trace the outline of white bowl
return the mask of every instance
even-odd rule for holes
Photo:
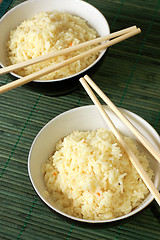
[[[44,0],[46,1],[40,0],[29,0],[31,1],[26,1],[20,4],[13,8],[9,11],[1,18],[0,23],[0,30],[1,34],[0,53],[0,65],[3,67],[7,66],[7,60],[6,43],[9,37],[9,34],[11,30],[16,28],[23,21],[34,16],[36,14],[42,11],[52,11],[57,10],[61,12],[67,12],[73,15],[76,15],[86,20],[90,26],[96,30],[99,36],[109,35],[110,31],[109,26],[107,21],[100,11],[90,4],[84,1],[80,0]],[[34,85],[39,87],[39,82],[43,86],[42,89],[46,87],[49,92],[50,88],[53,88],[52,94],[55,87],[57,91],[63,92],[62,91],[63,84],[66,84],[65,87],[75,88],[75,84],[78,85],[78,83],[76,82],[64,83],[66,80],[77,77],[78,75],[77,82],[79,78],[79,75],[88,70],[92,67],[101,59],[104,54],[106,50],[102,50],[100,53],[98,58],[89,66],[85,69],[80,72],[69,77],[52,80],[38,81],[40,80],[34,80],[33,83],[38,83]],[[18,78],[22,77],[12,72],[11,74]]]
[[[150,193],[145,200],[138,207],[128,214],[121,217],[116,218],[107,220],[96,221],[80,219],[66,214],[56,208],[52,199],[45,196],[45,187],[43,177],[41,171],[41,167],[44,162],[50,157],[54,150],[56,143],[61,139],[69,134],[74,130],[84,131],[91,130],[99,128],[106,128],[109,130],[107,125],[104,122],[102,118],[94,105],[90,105],[73,109],[63,113],[53,119],[43,127],[34,140],[29,153],[28,162],[28,170],[31,181],[35,190],[40,197],[50,208],[63,215],[72,219],[84,222],[93,223],[100,223],[116,221],[122,219],[126,218],[135,214],[143,209],[152,202],[153,198]],[[119,109],[149,141],[158,149],[160,149],[160,137],[151,125],[150,125],[144,120],[140,117],[133,113],[123,109]],[[133,139],[135,139],[132,133],[126,127],[108,107],[104,106],[105,109],[111,118],[115,125],[124,135],[129,136]],[[150,156],[150,165],[153,170],[155,175],[154,180],[154,184],[158,189],[160,181],[160,165],[155,159]]]

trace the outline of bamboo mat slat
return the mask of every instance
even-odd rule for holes
[[[39,131],[48,121],[67,110],[92,103],[84,89],[80,86],[72,92],[63,96],[55,97],[51,97],[40,94],[30,90],[27,87],[23,86],[6,93],[0,96],[0,240],[62,240],[160,240],[160,210],[155,200],[145,209],[136,215],[125,220],[114,223],[94,225],[80,223],[67,219],[52,211],[45,205],[37,195],[34,190],[29,179],[27,167],[28,154],[33,140]],[[160,1],[156,0],[139,0],[112,0],[89,0],[87,1],[99,9],[107,19],[110,26],[111,32],[130,26],[136,25],[142,29],[142,33],[132,38],[114,46],[108,49],[100,64],[97,65],[91,72],[91,76],[98,85],[116,105],[127,109],[137,114],[146,120],[160,133],[160,81],[159,36],[160,38],[159,27]],[[0,16],[24,0],[3,0],[0,6]],[[9,73],[0,77],[0,86],[14,79]]]

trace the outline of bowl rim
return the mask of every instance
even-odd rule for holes
[[[85,108],[88,108],[88,110],[92,108],[96,108],[96,106],[94,105],[85,105],[87,106],[82,106],[71,109],[62,113],[58,115],[52,119],[47,123],[43,126],[34,139],[30,148],[29,154],[28,157],[28,172],[30,180],[34,189],[38,195],[43,201],[43,202],[53,210],[61,215],[70,219],[82,222],[89,223],[105,223],[114,222],[128,218],[138,213],[147,207],[154,199],[155,198],[151,195],[149,199],[146,201],[140,206],[134,209],[129,213],[119,217],[111,219],[101,220],[93,220],[83,219],[76,217],[72,216],[61,211],[48,202],[45,198],[43,198],[36,187],[32,178],[30,163],[31,156],[33,147],[41,133],[42,133],[44,129],[54,122],[56,120],[62,117],[67,114],[69,114],[74,111],[80,111]],[[147,125],[152,131],[152,134],[158,139],[160,139],[160,137],[156,130],[144,119],[138,115],[130,111],[120,107],[117,107],[125,114],[127,114],[127,116],[131,116],[132,118],[137,119],[141,121]],[[160,175],[159,177],[158,182],[156,187],[159,188],[160,188]],[[109,109],[110,108],[105,106],[107,105],[103,105],[107,108],[105,109]],[[160,163],[158,166],[158,167],[160,171]]]
[[[95,65],[96,65],[98,61],[102,58],[107,50],[107,48],[102,50],[101,50],[98,57],[97,58],[94,62],[84,69],[83,69],[79,72],[74,74],[67,77],[59,78],[59,79],[41,80],[33,80],[33,82],[38,83],[49,83],[63,81],[77,76],[85,72],[91,68]],[[110,34],[110,29],[109,24],[107,20],[104,15],[100,12],[100,10],[96,8],[96,7],[89,3],[84,1],[85,0],[71,0],[73,1],[82,3],[82,4],[94,9],[103,19],[103,20],[105,23],[108,30],[108,34]],[[28,5],[29,2],[38,2],[42,0],[29,0],[18,4],[12,8],[7,12],[4,14],[0,20],[0,22],[4,20],[10,13],[14,12],[14,10],[22,7],[23,6]],[[24,77],[13,72],[10,72],[10,74],[17,78],[22,78]],[[3,68],[7,66],[3,64],[2,64],[0,60],[0,64]],[[60,1],[62,0],[58,0]]]

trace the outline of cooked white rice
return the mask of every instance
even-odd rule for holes
[[[57,143],[55,151],[53,155],[43,166],[44,179],[48,193],[52,195],[54,201],[59,209],[68,214],[80,218],[94,220],[102,220],[114,218],[127,214],[133,210],[137,206],[141,203],[149,192],[139,175],[131,163],[127,155],[112,133],[104,129],[97,129],[99,130],[87,131],[88,132],[75,131]],[[129,137],[124,137],[125,140],[137,157],[151,179],[153,176],[153,172],[150,167],[147,159],[144,153],[140,152],[134,142]]]
[[[39,56],[51,52],[70,47],[89,40],[95,39],[97,36],[97,32],[89,26],[85,20],[79,17],[71,15],[67,13],[63,12],[53,11],[55,12],[42,12],[38,14],[32,18],[22,22],[16,29],[11,31],[9,39],[7,46],[9,59],[9,63],[14,64],[22,62]],[[66,77],[74,74],[84,69],[90,65],[95,61],[98,56],[98,53],[94,53],[61,69],[40,78],[40,79],[45,80],[56,79]],[[81,49],[67,55],[62,55],[40,63],[14,71],[21,76],[25,76],[34,72],[36,72],[52,64],[56,64],[81,53],[92,48],[94,46],[91,46]]]

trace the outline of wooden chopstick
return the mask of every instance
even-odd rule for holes
[[[103,100],[112,110],[132,132],[143,145],[152,155],[160,164],[160,152],[144,137],[132,124],[120,111],[114,104],[102,91],[92,80],[88,75],[85,75],[85,79],[89,84],[95,91]]]
[[[43,55],[26,61],[8,66],[0,69],[0,75],[3,74],[13,71],[14,71],[23,67],[29,66],[33,64],[38,63],[51,58],[56,57],[60,55],[68,54],[69,53],[80,49],[85,47],[99,43],[117,37],[133,30],[137,29],[137,27],[135,26],[131,26],[133,27],[126,28],[122,30],[112,33],[108,35],[97,38],[90,41],[85,42],[65,49],[55,51],[48,54]]]
[[[134,153],[132,151],[128,146],[124,140],[107,114],[100,103],[95,95],[89,86],[87,82],[86,77],[84,78],[80,78],[80,81],[83,86],[90,97],[96,106],[102,116],[114,134],[117,139],[123,147],[130,159],[130,160],[137,171],[148,188],[159,205],[160,207],[160,195],[158,191],[151,180],[148,176],[146,172],[141,165],[139,161],[136,157]]]
[[[124,40],[133,36],[141,32],[140,28],[138,28],[136,29],[131,31],[124,34],[123,35],[113,39],[112,40],[100,45],[78,55],[57,64],[53,66],[52,65],[41,70],[37,72],[33,73],[29,75],[14,81],[0,87],[0,94],[25,84],[30,82],[43,76],[59,69],[74,62],[83,58],[89,55],[90,54],[100,51],[105,48],[109,47]]]

